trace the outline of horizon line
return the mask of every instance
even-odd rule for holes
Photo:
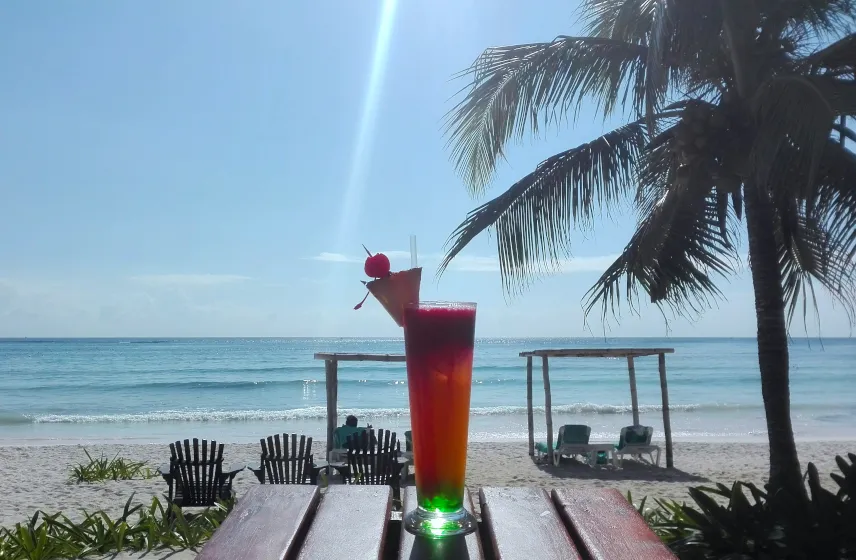
[[[194,340],[275,340],[293,339],[295,340],[330,339],[367,340],[390,339],[403,340],[403,335],[399,336],[105,336],[57,336],[42,337],[38,336],[0,337],[0,342],[42,341],[97,340],[134,340],[157,341]],[[682,336],[678,337],[666,336],[646,336],[642,337],[626,336],[607,337],[593,336],[555,336],[476,336],[475,340],[606,340],[721,340],[757,340],[757,337],[747,336]],[[839,340],[856,339],[852,336],[788,336],[789,340]]]

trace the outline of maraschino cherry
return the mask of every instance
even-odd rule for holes
[[[377,279],[390,276],[391,270],[391,265],[388,257],[382,253],[373,254],[363,245],[364,248],[368,255],[365,261],[364,270],[367,276]],[[363,300],[353,308],[356,310],[360,309],[366,300],[370,292],[367,293]]]
[[[368,249],[364,245],[363,247],[368,255],[364,265],[364,270],[367,276],[374,278],[382,278],[390,275],[391,265],[388,257],[382,253],[379,253],[372,255]]]

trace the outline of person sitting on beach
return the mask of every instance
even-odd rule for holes
[[[358,427],[358,418],[353,415],[348,415],[346,418],[345,424],[335,429],[333,435],[333,449],[344,449],[347,445],[347,438],[353,435],[358,434],[369,428],[365,427]]]

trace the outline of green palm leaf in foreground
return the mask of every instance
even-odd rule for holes
[[[625,115],[631,122],[601,137],[549,158],[499,196],[473,210],[451,236],[449,249],[438,274],[482,231],[495,231],[503,287],[508,293],[524,290],[535,277],[554,271],[570,256],[572,231],[591,229],[600,215],[632,206],[637,209],[638,227],[623,252],[587,293],[586,310],[617,315],[623,303],[635,308],[640,289],[650,300],[679,314],[698,314],[721,295],[715,282],[739,268],[738,239],[746,231],[758,321],[759,360],[771,455],[770,487],[804,495],[790,418],[787,325],[797,312],[805,316],[818,284],[836,299],[852,319],[856,318],[856,157],[844,141],[856,138],[846,119],[856,114],[856,36],[847,31],[856,21],[856,0],[583,0],[585,37],[560,37],[551,42],[488,49],[460,76],[470,81],[460,102],[449,113],[447,123],[452,158],[472,193],[480,193],[489,183],[510,139],[576,118],[583,102],[590,99],[605,116]]]

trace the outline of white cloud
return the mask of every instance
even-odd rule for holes
[[[306,259],[324,262],[347,263],[364,263],[367,256],[352,256],[339,253],[323,252],[315,256],[309,257]],[[395,261],[410,258],[410,253],[407,251],[379,251],[387,256],[391,261]]]
[[[178,287],[209,286],[238,283],[250,280],[250,278],[246,276],[227,274],[161,274],[159,275],[143,275],[131,277],[132,281],[149,286],[160,287]]]
[[[350,257],[340,253],[323,252],[318,255],[308,258],[308,260],[313,260],[325,262],[353,263],[362,262],[362,260],[354,257]]]
[[[564,260],[559,263],[558,273],[569,274],[584,272],[604,272],[619,256],[614,254],[601,256],[580,257]],[[469,272],[499,272],[499,262],[496,257],[465,255],[459,255],[452,261],[448,267],[450,271]],[[358,257],[336,253],[323,252],[308,259],[317,261],[339,263],[364,263],[364,257]],[[420,264],[431,266],[436,266],[445,256],[440,253],[419,255]],[[393,262],[410,259],[410,253],[406,251],[383,251]]]

